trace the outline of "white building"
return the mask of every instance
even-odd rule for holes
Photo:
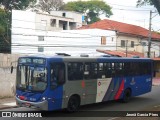
[[[14,26],[11,27],[18,27],[14,25],[16,24],[14,23],[18,24],[18,23],[22,24],[23,22],[23,26],[21,24],[21,27],[23,27],[26,29],[29,27],[27,26],[32,24],[33,29],[35,29],[37,31],[54,31],[65,30],[69,30],[76,29],[82,26],[82,23],[84,18],[82,14],[76,12],[58,11],[52,11],[51,14],[38,13],[34,12],[26,11],[16,10],[12,10],[12,21]]]
[[[119,51],[133,51],[141,53],[143,53],[145,57],[147,57],[148,51],[148,46],[149,34],[149,30],[146,29],[139,26],[129,24],[116,21],[105,19],[106,20],[101,20],[92,24],[85,26],[84,26],[80,29],[98,29],[114,31],[116,32],[116,50]],[[150,50],[151,52],[150,56],[152,57],[156,57],[160,56],[160,34],[156,33],[157,32],[152,32],[151,35],[151,46]]]
[[[58,32],[37,32],[35,31],[29,32],[29,30],[25,31],[21,29],[13,29],[12,32],[12,44],[11,53],[33,54],[48,54],[61,53],[65,53],[77,55],[82,54],[94,54],[96,53],[96,49],[102,49],[115,50],[116,48],[115,43],[116,45],[115,32],[97,29],[79,30],[69,30]],[[108,44],[109,45],[105,45],[106,39]]]
[[[80,25],[80,19],[82,16],[78,18],[77,13],[63,12],[65,11],[55,12],[51,12],[51,19],[49,15],[44,16],[44,13],[43,15],[32,12],[18,11],[12,11],[12,45],[11,52],[14,53],[38,54],[44,54],[65,53],[72,54],[95,53],[97,49],[100,50],[109,50],[126,51],[126,49],[129,51],[134,51],[138,52],[143,53],[147,56],[148,46],[148,30],[138,26],[122,23],[116,21],[106,20],[102,20],[87,26],[81,28],[81,30],[63,30],[64,26],[61,24],[62,18],[69,21],[73,16],[72,23],[77,23],[73,25],[75,26]],[[152,37],[151,54],[152,57],[156,57],[160,55],[160,35],[156,33],[152,33]],[[73,28],[70,26],[71,22],[67,22],[67,28]],[[57,19],[54,19],[52,15],[56,16]],[[62,14],[65,17],[61,17]],[[74,17],[77,18],[78,19],[74,19]]]

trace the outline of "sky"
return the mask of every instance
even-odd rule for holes
[[[157,14],[156,10],[157,9],[152,6],[146,6],[138,7],[137,9],[136,4],[137,0],[102,0],[104,1],[113,8],[112,9],[113,14],[109,19],[121,22],[137,25],[148,29],[149,27],[149,22],[150,10],[155,13],[152,13],[152,30],[160,32],[160,18],[159,14]],[[78,1],[76,0],[62,0],[65,2],[74,1]],[[101,19],[105,19],[106,18],[105,16],[101,16]],[[86,1],[88,0],[84,0]]]

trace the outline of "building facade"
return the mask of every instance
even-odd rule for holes
[[[50,15],[24,11],[12,10],[12,44],[11,53],[15,53],[38,54],[51,54],[59,52],[64,52],[76,54],[81,53],[87,53],[85,52],[92,53],[98,50],[106,50],[129,51],[133,51],[143,53],[147,56],[148,48],[148,35],[149,31],[147,29],[137,26],[129,24],[119,22],[105,19],[86,26],[81,27],[83,22],[82,15],[73,12],[59,11],[52,11]],[[152,33],[151,48],[151,57],[156,57],[160,55],[160,35],[156,33]],[[76,30],[71,30],[76,28],[80,28]]]
[[[149,34],[149,30],[146,29],[139,26],[128,24],[111,20],[105,19],[86,26],[81,27],[80,29],[96,29],[94,28],[106,30],[115,31],[116,35],[116,50],[119,51],[134,51],[142,53],[144,53],[145,57],[147,57],[148,51],[148,46]],[[154,32],[152,32],[151,41],[151,57],[158,57],[160,54],[160,34],[158,34]]]
[[[22,27],[27,28],[25,27],[32,24],[32,27],[37,31],[54,31],[67,30],[71,30],[76,29],[82,26],[83,21],[83,15],[79,13],[74,12],[62,11],[52,11],[51,14],[38,13],[34,12],[25,11],[17,10],[12,10],[12,22],[15,23],[19,24]]]

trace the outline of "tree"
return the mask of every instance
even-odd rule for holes
[[[140,6],[147,5],[151,5],[152,4],[151,0],[138,0],[137,3],[137,7]]]
[[[1,51],[6,52],[10,52],[11,38],[10,36],[11,34],[10,28],[11,24],[11,13],[7,11],[3,10],[5,9],[0,9],[0,52],[3,52]]]
[[[159,15],[160,13],[160,0],[151,0],[152,4],[155,6],[158,11]]]
[[[69,2],[63,6],[63,9],[66,10],[70,11],[74,11],[82,13],[86,16],[85,19],[88,24],[89,22],[89,24],[97,21],[100,20],[100,15],[104,14],[106,17],[110,17],[112,14],[111,9],[112,8],[103,1],[99,0],[91,0],[89,1],[79,1]]]
[[[156,8],[159,14],[160,14],[160,0],[138,0],[137,2],[137,6],[150,5],[154,5]]]
[[[63,0],[39,0],[39,3],[33,7],[34,9],[38,11],[41,10],[45,12],[50,13],[50,11],[54,11],[52,10],[57,11],[61,9],[61,8],[64,4]]]
[[[11,11],[12,9],[16,9],[20,10],[21,9],[26,9],[32,2],[32,4],[34,3],[35,5],[36,1],[37,0],[0,0],[0,52],[10,52],[11,40],[11,28],[10,30],[11,26]]]
[[[32,2],[36,3],[36,0],[0,0],[0,5],[4,6],[4,9],[8,11],[14,9],[18,9],[19,10],[27,8],[30,4]]]

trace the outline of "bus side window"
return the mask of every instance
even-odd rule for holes
[[[130,76],[131,75],[130,70],[131,72],[130,63],[126,62],[125,64],[124,62],[124,76]]]
[[[114,65],[115,69],[115,75],[116,77],[120,77],[122,74],[122,64],[120,63],[115,63],[115,67]]]
[[[77,62],[72,62],[74,63],[68,63],[67,68],[68,66],[68,80],[72,81],[75,80],[82,80],[83,78],[83,63],[79,62],[75,63]]]
[[[104,66],[105,72],[106,70],[106,76],[107,78],[111,78],[112,76],[112,68],[111,63],[105,63]]]
[[[104,67],[104,63],[99,63],[98,66],[99,69],[98,74],[98,78],[102,78],[105,74]]]
[[[98,68],[98,67],[97,63],[91,62],[86,62],[84,68],[84,78],[87,80],[93,79],[97,79],[98,70],[97,72]]]

